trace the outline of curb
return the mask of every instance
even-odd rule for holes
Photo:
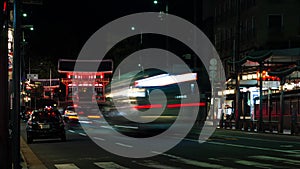
[[[23,169],[28,169],[27,162],[26,163],[25,158],[22,151],[20,151],[21,156],[21,160],[20,164],[22,168]]]
[[[22,168],[27,169],[47,169],[47,168],[38,158],[26,143],[23,137],[20,137],[20,151],[23,162],[22,160],[21,164]]]

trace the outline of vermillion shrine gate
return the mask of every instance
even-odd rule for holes
[[[113,64],[112,60],[74,60],[60,59],[58,63],[58,71],[61,75],[61,81],[65,86],[66,90],[65,101],[68,103],[75,103],[79,101],[82,102],[96,102],[100,103],[105,101],[105,89],[106,85],[110,82],[112,76],[113,68]],[[74,70],[76,62],[80,65]],[[97,67],[99,68],[95,71],[90,69]]]

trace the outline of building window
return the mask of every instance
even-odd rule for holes
[[[281,32],[282,30],[283,20],[282,15],[277,14],[275,15],[269,15],[268,18],[268,25],[269,31],[274,32]]]

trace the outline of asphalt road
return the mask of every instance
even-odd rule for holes
[[[81,127],[67,128],[67,142],[62,142],[58,139],[35,140],[33,144],[29,144],[30,148],[45,165],[48,169],[96,169],[100,168],[115,169],[122,169],[126,168],[141,169],[145,168],[164,169],[182,168],[186,169],[193,168],[220,168],[224,169],[229,168],[278,168],[282,169],[286,168],[293,169],[300,168],[300,136],[283,135],[275,134],[267,134],[239,131],[231,130],[217,129],[213,135],[205,142],[200,144],[198,141],[197,136],[193,135],[182,140],[178,145],[166,152],[152,151],[156,156],[145,158],[129,158],[116,155],[105,150],[96,144],[86,133]],[[93,137],[102,142],[107,142],[106,138],[111,135],[113,128],[99,124],[97,129],[90,127],[89,130],[103,137]],[[124,137],[117,137],[118,142],[110,143],[129,152],[137,146],[131,143]],[[172,140],[176,138],[176,134],[162,140],[156,140],[158,145],[166,139]],[[26,140],[23,122],[21,128],[21,133],[25,140]]]

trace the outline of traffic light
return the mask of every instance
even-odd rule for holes
[[[2,25],[6,24],[7,20],[7,1],[6,0],[2,2],[4,3],[0,5],[2,5],[4,6],[1,6],[2,10],[1,19],[0,17],[1,22],[0,20],[1,24]]]

